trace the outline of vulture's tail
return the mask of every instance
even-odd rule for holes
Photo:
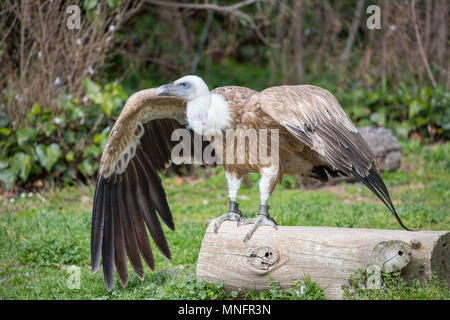
[[[389,209],[392,213],[400,225],[406,230],[411,231],[415,231],[408,228],[404,225],[402,221],[398,215],[392,202],[388,191],[382,179],[378,173],[374,168],[371,168],[368,175],[363,177],[353,168],[351,173],[357,178],[375,194]]]

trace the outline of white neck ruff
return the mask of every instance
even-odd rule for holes
[[[198,134],[200,134],[208,136],[231,127],[231,114],[228,103],[226,101],[223,96],[214,93],[199,97],[187,103],[186,116],[188,127]]]

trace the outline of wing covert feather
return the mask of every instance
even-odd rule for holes
[[[284,86],[268,88],[258,95],[258,99],[261,109],[301,141],[315,151],[335,169],[350,174],[353,166],[360,173],[365,175],[373,165],[377,166],[375,156],[357,130],[334,96],[327,90],[315,86],[305,85],[297,86]]]
[[[378,163],[374,154],[364,139],[357,130],[334,96],[328,91],[319,87],[308,85],[301,85],[297,86],[282,86],[269,88],[256,95],[253,102],[278,123],[286,128],[291,134],[318,154],[320,159],[329,165],[333,169],[347,175],[352,175],[356,177],[374,193],[388,208],[402,227],[409,230],[403,223],[398,215],[392,202],[388,191],[378,171]]]

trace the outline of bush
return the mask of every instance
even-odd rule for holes
[[[99,159],[107,140],[109,132],[127,96],[119,83],[109,83],[102,87],[88,79],[83,82],[87,94],[85,104],[90,107],[83,106],[79,101],[64,94],[59,95],[54,104],[60,105],[61,112],[57,112],[53,109],[45,108],[38,104],[34,104],[31,110],[17,127],[8,118],[5,113],[0,113],[0,179],[8,190],[15,185],[27,186],[40,180],[45,179],[60,182],[71,183],[77,179],[81,178],[85,180],[95,175],[98,168]]]
[[[381,86],[370,89],[362,88],[356,88],[336,94],[339,101],[352,120],[356,122],[361,126],[366,125],[375,125],[392,127],[398,135],[406,137],[417,134],[425,140],[432,142],[444,139],[448,140],[450,137],[450,106],[450,92],[445,90],[441,85],[435,89],[428,87],[420,88],[416,86],[409,87],[403,82],[398,86],[388,90],[388,86],[384,80]]]

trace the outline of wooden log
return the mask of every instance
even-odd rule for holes
[[[237,226],[235,222],[224,222],[215,234],[213,230],[213,223],[209,226],[203,239],[198,259],[196,275],[198,279],[202,279],[209,283],[216,283],[220,280],[224,281],[226,290],[251,290],[262,291],[269,288],[271,280],[278,281],[281,288],[288,288],[292,281],[308,275],[323,289],[327,298],[334,299],[343,298],[341,286],[347,284],[347,279],[358,269],[365,269],[378,272],[383,268],[388,272],[401,269],[406,279],[418,279],[422,281],[434,272],[440,277],[450,282],[450,233],[446,231],[417,231],[340,228],[322,227],[278,226],[277,230],[271,227],[261,226],[247,243],[242,242],[251,225]],[[376,278],[368,287],[380,286]]]

